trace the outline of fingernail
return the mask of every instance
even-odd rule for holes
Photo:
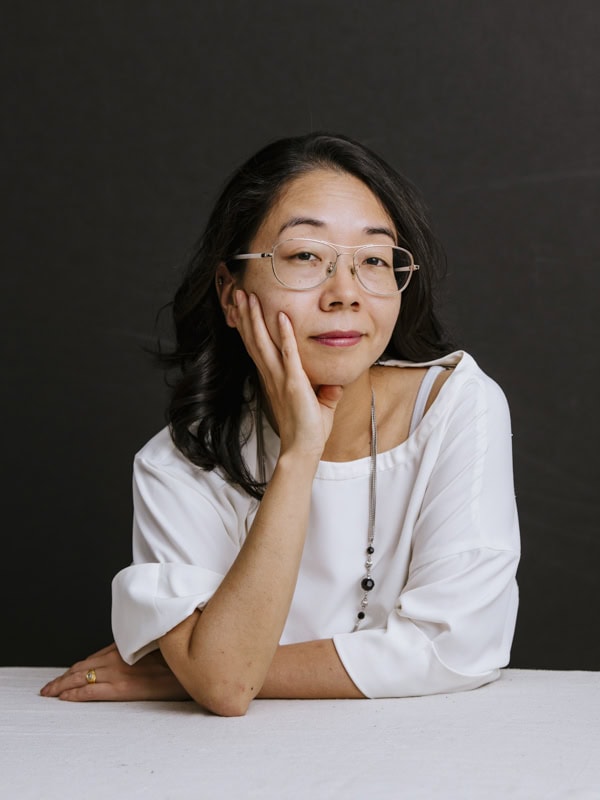
[[[254,293],[250,293],[249,298],[249,303],[250,307],[254,308],[256,305],[257,299]]]

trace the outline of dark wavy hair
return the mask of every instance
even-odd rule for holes
[[[248,378],[256,378],[255,368],[237,331],[226,325],[215,287],[215,274],[219,263],[226,262],[233,273],[243,262],[229,260],[231,256],[247,251],[252,239],[289,182],[313,170],[325,168],[352,175],[362,181],[380,201],[394,223],[400,245],[410,250],[420,267],[404,293],[399,317],[383,357],[420,361],[432,360],[453,350],[434,311],[434,284],[445,262],[444,252],[431,230],[425,205],[415,187],[367,147],[344,136],[318,132],[276,141],[257,152],[232,175],[218,199],[192,255],[181,284],[170,305],[176,334],[175,350],[161,355],[163,366],[178,370],[167,412],[171,434],[176,446],[192,463],[204,469],[221,468],[228,478],[258,500],[265,490],[245,464],[241,452],[244,439],[241,424],[248,398],[243,394]]]

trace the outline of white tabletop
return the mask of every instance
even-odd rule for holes
[[[39,696],[38,689],[61,670],[45,668],[4,668],[0,670],[0,797],[19,799],[168,798],[175,799],[268,798],[313,800],[323,798],[397,799],[522,800],[600,800],[600,673],[506,670],[498,682],[471,692],[406,699],[318,701],[255,701],[245,718],[217,718],[190,702],[173,702],[73,704]]]

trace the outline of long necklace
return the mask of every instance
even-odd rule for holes
[[[353,631],[357,631],[365,617],[369,599],[369,594],[376,585],[372,576],[375,532],[376,510],[377,453],[377,432],[375,398],[375,390],[371,389],[371,431],[370,454],[369,493],[369,511],[365,569],[365,574],[360,583],[363,594]]]
[[[376,510],[377,453],[377,430],[375,400],[375,392],[371,387],[371,426],[370,449],[369,488],[369,508],[367,541],[365,565],[365,574],[360,583],[363,594],[352,633],[357,631],[365,618],[369,600],[369,594],[376,585],[372,575],[375,532]],[[265,453],[263,426],[262,400],[260,390],[256,396],[257,459],[258,465],[259,481],[264,484],[266,480]]]

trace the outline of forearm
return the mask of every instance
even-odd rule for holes
[[[313,479],[327,440],[331,432],[336,408],[343,394],[341,385],[320,386],[316,393],[304,371],[290,320],[282,311],[277,314],[279,344],[275,344],[265,323],[257,297],[253,293],[248,296],[231,281],[223,291],[221,299],[230,325],[238,329],[250,356],[256,365],[281,444],[280,456],[250,531],[235,561],[201,615],[197,612],[163,637],[160,645],[166,661],[189,694],[201,704],[221,715],[241,715],[263,685],[276,652],[294,594],[308,523]]]
[[[318,699],[335,698],[359,699],[364,697],[352,681],[339,658],[332,639],[278,646],[261,689],[257,696],[263,698]]]
[[[307,528],[312,482],[317,461],[289,455],[280,458],[248,536],[236,560],[202,613],[193,615],[162,638],[160,645],[165,658],[181,683],[196,701],[222,715],[243,713],[264,682],[277,648],[293,596]]]

